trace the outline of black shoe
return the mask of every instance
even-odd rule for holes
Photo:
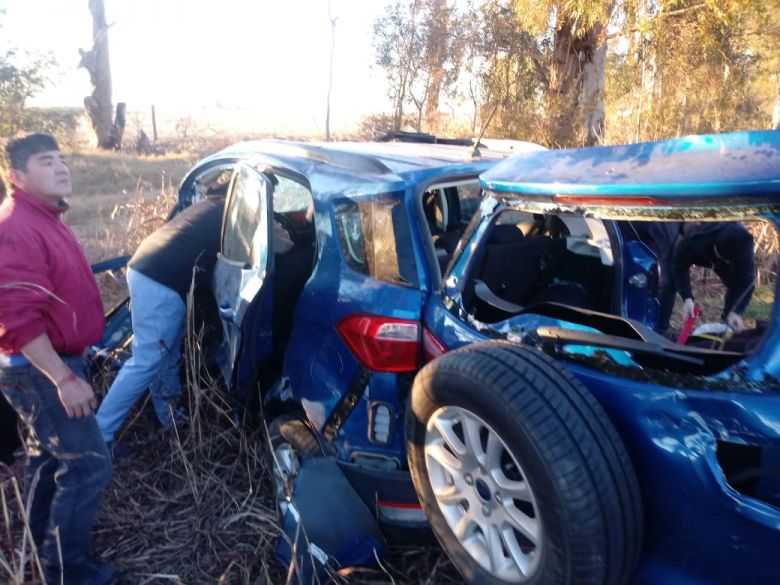
[[[62,583],[66,585],[112,585],[117,582],[118,574],[114,568],[88,555],[85,555],[75,560],[65,562],[62,570],[57,566],[45,566],[44,573],[47,585],[56,585]]]

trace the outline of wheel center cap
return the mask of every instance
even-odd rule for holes
[[[489,487],[485,481],[479,478],[475,483],[475,488],[479,496],[483,501],[488,502],[491,500],[491,491]]]

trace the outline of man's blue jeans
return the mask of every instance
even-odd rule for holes
[[[179,365],[181,354],[181,342],[186,314],[186,305],[178,293],[135,270],[129,268],[127,277],[131,302],[131,317],[133,333],[132,356],[121,369],[98,410],[97,421],[105,441],[110,442],[123,423],[130,410],[148,387],[151,391],[154,407],[161,424],[168,425],[171,419],[171,409],[180,395]]]
[[[59,566],[59,548],[65,562],[88,553],[93,525],[102,490],[110,480],[111,470],[110,457],[100,433],[94,415],[83,418],[69,418],[60,400],[55,386],[32,365],[0,368],[0,390],[29,429],[26,447],[28,457],[25,473],[25,502],[31,502],[29,509],[29,525],[32,537],[45,564]],[[69,367],[79,376],[86,380],[85,362],[83,358],[63,358]]]

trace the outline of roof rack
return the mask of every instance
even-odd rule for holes
[[[391,141],[417,143],[438,144],[461,146],[474,146],[474,141],[470,138],[441,138],[428,133],[390,130],[389,131],[379,132],[374,138],[375,141],[382,142],[389,142]]]

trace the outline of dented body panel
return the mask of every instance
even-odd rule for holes
[[[759,348],[749,356],[724,356],[723,368],[703,376],[679,370],[685,359],[697,360],[696,355],[666,356],[664,345],[645,333],[655,324],[659,309],[652,283],[658,260],[644,243],[625,238],[618,220],[734,220],[762,218],[780,227],[780,131],[690,137],[649,144],[584,149],[529,152],[497,164],[498,156],[473,157],[467,149],[387,144],[296,144],[268,141],[238,144],[202,161],[180,185],[179,199],[183,206],[199,198],[196,170],[245,161],[258,170],[269,168],[290,174],[307,185],[313,195],[317,245],[316,263],[296,308],[294,327],[280,377],[266,395],[266,407],[293,405],[305,415],[327,455],[333,456],[356,492],[387,529],[401,529],[404,539],[425,521],[408,475],[404,437],[404,410],[414,373],[373,372],[360,365],[334,326],[348,315],[360,313],[418,322],[445,352],[487,339],[502,339],[533,346],[553,357],[589,389],[607,413],[626,446],[640,481],[646,522],[643,553],[634,584],[780,584],[780,328],[773,319]],[[596,321],[506,304],[514,315],[490,321],[475,317],[473,273],[501,213],[553,214],[575,232],[565,243],[566,251],[591,249],[578,259],[594,263],[605,273],[601,283],[613,295],[602,311],[641,331],[631,342],[658,344],[657,354],[623,351],[614,338],[603,344],[581,342],[599,335],[630,338],[628,333],[600,331]],[[393,217],[412,243],[409,259],[415,273],[404,283],[389,283],[352,270],[337,240],[336,207],[343,202],[369,202],[381,196],[397,205]],[[479,173],[486,196],[445,269],[439,267],[420,201],[423,193],[435,181],[458,181]],[[377,411],[387,408],[389,434],[381,441],[370,434]],[[256,368],[257,354],[240,356],[238,368]],[[667,370],[657,366],[670,360],[678,360]]]
[[[729,584],[733,583],[780,583],[780,328],[777,324],[777,304],[760,347],[749,356],[724,358],[723,366],[704,376],[663,366],[665,357],[651,366],[643,365],[640,353],[621,352],[613,337],[589,347],[584,341],[609,332],[583,325],[588,319],[551,318],[544,310],[535,315],[533,305],[501,320],[479,321],[470,309],[469,289],[481,252],[502,212],[512,211],[600,219],[610,236],[620,274],[615,275],[614,292],[622,304],[612,312],[640,325],[654,325],[654,308],[646,290],[636,287],[656,269],[637,242],[623,242],[615,220],[668,220],[687,221],[764,219],[777,229],[780,204],[780,130],[686,137],[657,143],[525,153],[498,164],[480,178],[487,195],[479,221],[473,225],[445,279],[441,297],[431,297],[423,319],[447,351],[486,339],[504,339],[534,346],[554,357],[590,390],[610,417],[628,450],[642,487],[646,526],[644,551],[635,581],[639,583]],[[627,334],[625,348],[638,346]]]

